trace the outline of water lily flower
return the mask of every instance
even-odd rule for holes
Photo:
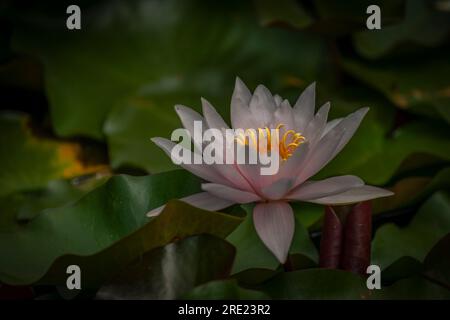
[[[180,164],[180,166],[209,182],[201,184],[203,192],[180,199],[194,206],[207,210],[219,210],[235,204],[255,203],[253,211],[253,220],[256,231],[262,241],[282,264],[286,261],[294,233],[295,223],[294,214],[289,202],[300,201],[326,205],[338,205],[349,204],[392,195],[390,191],[365,184],[359,177],[351,175],[337,176],[317,181],[308,180],[332,160],[344,147],[356,131],[369,108],[362,108],[347,116],[327,122],[330,104],[326,103],[315,113],[315,83],[304,90],[292,108],[289,102],[277,95],[272,95],[266,87],[259,85],[252,95],[244,83],[237,77],[231,103],[231,120],[232,128],[262,130],[267,128],[279,130],[280,139],[278,144],[270,146],[271,152],[279,152],[281,160],[278,172],[273,175],[260,175],[260,165],[240,164]],[[177,105],[175,109],[185,129],[193,135],[193,121],[201,121],[204,128],[230,129],[229,127],[211,104],[202,98],[203,116],[189,108]],[[151,139],[170,156],[175,143],[167,139],[158,137]],[[149,212],[147,216],[154,216],[160,213],[164,207],[159,207]]]

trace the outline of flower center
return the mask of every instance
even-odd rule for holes
[[[293,155],[294,151],[307,139],[302,134],[293,130],[288,130],[284,132],[280,140],[280,131],[284,126],[284,124],[279,124],[276,128],[271,130],[267,127],[263,128],[258,128],[257,130],[251,129],[247,129],[243,132],[238,133],[236,139],[241,145],[247,145],[256,148],[261,153],[266,153],[277,149],[282,160],[286,160]],[[275,140],[278,143],[272,144],[272,135],[273,131],[276,135]]]

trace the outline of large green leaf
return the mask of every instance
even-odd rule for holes
[[[427,280],[422,277],[411,277],[413,278],[403,279],[388,287],[382,288],[382,290],[374,290],[371,294],[371,299],[398,300],[421,300],[426,299],[435,300],[439,300],[443,299],[448,300],[450,299],[450,290],[437,284]]]
[[[14,224],[18,228],[23,224],[32,219],[43,210],[49,208],[56,208],[77,200],[107,180],[109,176],[101,177],[94,176],[80,182],[64,180],[52,180],[43,188],[35,190],[15,193],[6,196],[0,197],[0,205],[2,212],[0,215],[0,231],[4,230],[10,232],[14,229]]]
[[[101,288],[97,294],[97,298],[104,299],[173,299],[178,298],[197,286],[210,281],[227,277],[231,268],[235,252],[234,247],[222,239],[211,236],[203,235],[188,238],[145,253]]]
[[[20,191],[37,189],[46,187],[49,181],[64,178],[69,178],[80,175],[99,170],[103,170],[107,167],[100,165],[89,165],[84,163],[80,160],[82,152],[81,146],[77,143],[73,142],[63,142],[35,135],[32,130],[29,117],[22,114],[12,113],[0,113],[0,196],[2,196]]]
[[[305,79],[309,81],[315,78],[324,47],[320,41],[280,30],[267,30],[260,27],[250,5],[237,6],[238,2],[205,3],[200,1],[179,1],[134,0],[109,2],[83,8],[83,26],[80,32],[68,32],[65,26],[65,9],[53,20],[48,14],[35,10],[31,13],[22,8],[17,14],[17,27],[13,37],[13,44],[16,50],[37,55],[45,65],[45,82],[56,133],[64,136],[81,134],[97,138],[103,137],[103,124],[111,108],[122,105],[132,97],[146,96],[159,112],[175,119],[172,107],[174,102],[188,104],[194,93],[199,100],[200,95],[220,103],[219,108],[227,107],[235,76],[239,75],[252,84],[269,80],[279,86],[306,86]],[[155,124],[151,116],[148,120],[150,127]]]
[[[388,300],[397,299],[450,299],[450,290],[436,284],[421,277],[414,277],[401,280],[390,286],[383,287],[380,289],[369,290],[366,285],[366,280],[359,276],[349,272],[339,270],[323,269],[310,269],[280,274],[263,285],[263,291],[268,294],[271,298],[278,299],[346,299],[358,300],[379,299],[384,299]]]
[[[401,228],[392,223],[384,225],[377,230],[375,237],[372,243],[372,264],[378,265],[383,269],[387,267],[402,257],[407,256],[414,258],[422,262],[427,254],[436,243],[445,235],[450,232],[450,198],[448,194],[443,192],[436,193],[422,206],[413,219],[406,227]]]
[[[425,269],[425,275],[433,280],[438,283],[442,284],[448,288],[450,288],[450,232],[438,242],[432,249],[426,257],[424,261]]]
[[[0,232],[0,249],[2,259],[0,265],[0,281],[12,284],[26,284],[34,282],[43,277],[53,262],[59,258],[42,283],[60,283],[66,276],[65,271],[68,264],[77,264],[83,267],[85,283],[97,283],[110,274],[103,269],[107,264],[113,272],[143,252],[165,244],[176,238],[182,238],[193,234],[208,233],[226,237],[242,220],[228,215],[200,210],[179,202],[169,204],[160,216],[149,221],[144,213],[174,198],[180,198],[194,192],[200,188],[198,179],[184,171],[175,171],[167,173],[144,177],[116,176],[100,187],[73,204],[59,208],[45,210],[27,224],[19,229],[5,229]]]
[[[257,234],[253,224],[252,213],[254,207],[249,205],[244,207],[247,212],[247,216],[242,224],[228,236],[227,240],[236,247],[236,258],[233,267],[232,273],[238,273],[250,269],[265,269],[274,270],[278,268],[279,262],[275,257],[265,246]],[[296,216],[296,223],[294,236],[290,250],[290,254],[300,254],[311,260],[316,263],[318,257],[316,249],[309,236],[309,233]],[[301,213],[296,214],[301,216]]]
[[[447,59],[448,53],[444,50],[426,55],[422,55],[417,57],[411,56],[402,57],[400,61],[393,59],[382,61],[367,63],[361,61],[345,59],[343,65],[344,69],[357,78],[366,83],[383,94],[393,103],[400,108],[408,109],[419,114],[431,116],[435,118],[442,118],[446,121],[450,120],[449,113],[450,101],[448,77],[450,70],[450,64]]]
[[[263,291],[267,293],[272,299],[360,299],[367,298],[369,290],[367,288],[364,280],[359,276],[349,272],[339,270],[323,269],[310,269],[280,274],[263,285]]]
[[[412,155],[420,153],[429,154],[447,161],[450,160],[450,156],[447,151],[450,147],[450,140],[448,137],[447,128],[441,125],[419,122],[415,122],[399,128],[393,132],[392,136],[386,139],[375,136],[379,140],[375,143],[369,140],[365,143],[366,148],[370,150],[362,153],[352,153],[353,149],[352,141],[345,147],[343,152],[320,173],[319,177],[339,174],[353,174],[361,177],[368,183],[378,185],[386,184],[399,168],[403,161]],[[370,139],[370,136],[364,137],[361,132],[355,136],[355,142],[361,142],[363,147],[365,138]],[[355,160],[351,160],[352,156]]]
[[[379,30],[365,30],[354,35],[354,44],[359,53],[368,58],[377,58],[391,51],[401,45],[407,44],[411,42],[424,46],[435,46],[441,43],[445,39],[449,32],[450,28],[450,17],[448,13],[443,11],[439,11],[424,0],[408,0],[406,4],[405,18],[400,22],[389,26],[384,26]],[[382,9],[382,15],[384,15],[384,6]]]
[[[226,280],[222,281],[212,281],[197,287],[192,290],[187,294],[182,297],[185,299],[201,300],[208,299],[235,300],[257,300],[268,299],[268,296],[262,292],[254,290],[246,289],[239,286],[236,280]]]

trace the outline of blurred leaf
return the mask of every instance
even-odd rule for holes
[[[394,195],[390,197],[373,200],[374,208],[374,214],[387,211],[398,209],[403,207],[410,206],[417,204],[433,193],[441,189],[446,189],[450,188],[450,168],[444,168],[432,177],[426,176],[410,176],[400,180],[389,189],[394,192]]]
[[[438,300],[444,299],[446,300],[450,299],[450,290],[429,281],[420,277],[414,277],[412,278],[404,279],[397,282],[391,286],[382,288],[382,290],[374,290],[370,297],[373,299],[396,300],[421,300],[425,299]]]
[[[375,4],[381,7],[382,13],[382,25],[384,26],[396,21],[403,16],[403,8],[404,0],[382,0],[338,1],[316,0],[313,3],[318,16],[317,23],[313,26],[313,30],[324,33],[334,35],[342,35],[366,28],[366,20],[369,15],[366,12],[368,6]]]
[[[282,30],[271,30],[260,28],[253,13],[253,7],[240,2],[212,3],[174,0],[161,2],[152,0],[104,2],[83,11],[83,29],[79,32],[67,32],[65,25],[65,10],[53,21],[45,12],[34,11],[30,14],[24,7],[18,14],[17,27],[13,37],[13,44],[16,50],[39,56],[44,65],[45,82],[55,129],[58,134],[63,136],[82,135],[103,139],[103,125],[112,107],[120,107],[137,97],[145,97],[162,118],[168,119],[171,126],[165,127],[156,123],[163,131],[153,130],[152,134],[162,134],[179,126],[172,108],[173,103],[190,104],[194,95],[198,104],[201,95],[211,100],[226,115],[236,74],[252,85],[262,82],[273,88],[292,87],[303,87],[317,76],[324,51],[322,41],[311,37],[289,33]],[[155,125],[153,112],[147,120],[149,128]],[[149,138],[144,131],[139,139]]]
[[[399,59],[393,59],[385,61],[366,63],[354,60],[344,60],[343,65],[344,69],[357,78],[366,83],[383,94],[393,103],[400,108],[408,109],[419,114],[432,116],[436,118],[443,118],[448,121],[448,111],[450,107],[450,100],[448,75],[450,71],[450,64],[447,57],[449,53],[444,50],[424,56],[415,57],[411,56],[406,56]]]
[[[77,183],[64,180],[53,180],[48,182],[47,186],[41,189],[11,194],[0,198],[0,206],[2,209],[2,213],[0,216],[0,231],[5,230],[12,231],[13,225],[20,229],[19,223],[24,223],[32,219],[41,211],[45,209],[58,207],[75,201],[104,182],[109,177],[98,177],[94,176],[82,182]]]
[[[441,284],[445,285],[450,290],[450,232],[438,242],[427,255],[424,261],[425,271],[426,276]]]
[[[46,186],[49,181],[62,178],[69,178],[89,173],[108,170],[106,165],[85,163],[81,160],[82,156],[82,148],[78,143],[72,142],[63,142],[35,135],[29,125],[30,120],[28,116],[12,113],[0,113],[0,120],[0,197],[18,191],[38,189]]]
[[[279,266],[279,262],[271,252],[265,246],[257,234],[253,224],[253,206],[249,205],[243,207],[247,212],[247,216],[241,225],[228,236],[227,240],[236,247],[236,256],[232,271],[233,274],[241,272],[247,269],[259,268],[264,269],[274,270]],[[311,260],[317,262],[317,251],[309,236],[309,234],[296,216],[296,222],[295,231],[289,254],[300,254],[304,255]]]
[[[324,299],[328,300],[335,299],[358,299],[367,298],[369,293],[364,280],[359,276],[349,272],[339,270],[323,269],[311,269],[305,270],[283,273],[268,281],[263,287],[263,291],[269,295],[272,299],[294,299],[317,300]]]
[[[406,4],[405,18],[400,23],[392,25],[384,26],[379,30],[367,30],[354,34],[354,43],[356,48],[360,54],[368,58],[375,59],[380,57],[402,44],[406,44],[410,42],[429,47],[438,45],[446,38],[450,30],[450,15],[446,12],[442,12],[434,9],[429,2],[422,0],[408,0]],[[382,8],[382,17],[384,13],[384,8]]]
[[[390,223],[382,226],[376,232],[372,245],[372,264],[379,265],[381,269],[386,268],[400,258],[406,256],[414,258],[422,262],[429,251],[443,236],[450,232],[450,198],[448,194],[443,192],[437,192],[424,203],[412,220],[406,227],[400,228],[394,224]]]
[[[447,127],[435,124],[415,122],[401,127],[394,131],[391,137],[377,142],[370,151],[361,158],[356,151],[352,156],[358,160],[349,161],[347,164],[344,160],[348,159],[353,141],[345,147],[343,152],[324,169],[319,175],[320,177],[339,174],[353,174],[363,178],[367,184],[382,185],[388,182],[405,159],[412,154],[419,153],[430,154],[445,160],[450,160],[450,154],[446,151],[450,149],[450,142]],[[355,139],[361,138],[361,143],[363,138],[358,132]],[[370,137],[367,137],[368,144],[374,144],[370,141]],[[354,166],[350,166],[353,162]],[[357,153],[358,157],[354,156]]]
[[[260,22],[264,25],[271,25],[279,23],[301,29],[306,27],[310,25],[313,20],[298,1],[292,0],[283,0],[275,2],[268,0],[264,0],[260,1],[255,1],[255,5],[257,9],[259,16]]]
[[[2,259],[0,266],[0,281],[10,284],[26,284],[35,282],[46,274],[46,278],[42,279],[42,283],[65,284],[67,265],[78,264],[83,269],[83,280],[86,284],[97,283],[142,253],[151,249],[168,243],[176,238],[182,238],[194,234],[207,233],[224,237],[234,229],[242,220],[233,216],[201,210],[180,202],[175,202],[168,205],[161,215],[149,221],[144,214],[151,209],[166,203],[169,199],[179,198],[191,194],[200,188],[199,180],[184,171],[173,171],[167,173],[143,177],[115,176],[103,185],[73,204],[59,208],[45,210],[27,224],[16,230],[3,229],[0,233],[0,251],[7,260]],[[48,274],[48,268],[55,262]],[[104,270],[104,265],[108,265],[108,270]]]
[[[207,299],[224,300],[261,300],[268,299],[267,295],[259,291],[246,289],[239,287],[236,280],[225,280],[223,281],[213,281],[199,286],[195,288],[186,295],[184,295],[182,299],[203,300]]]
[[[202,235],[188,238],[145,253],[111,280],[101,287],[97,294],[96,298],[109,300],[140,299],[174,299],[178,298],[197,286],[213,280],[225,278],[229,273],[233,262],[235,251],[232,245],[221,239],[212,236]]]
[[[367,289],[366,282],[363,278],[350,272],[338,270],[324,269],[311,269],[280,274],[263,285],[263,291],[268,294],[271,298],[278,299],[302,299],[317,300],[326,299],[331,300],[335,299],[342,300],[350,299],[354,300],[381,299],[389,300],[394,299],[450,299],[450,290],[419,277],[415,277],[401,280],[388,287],[383,287],[379,290],[371,290]]]
[[[423,267],[422,263],[417,260],[413,258],[408,256],[404,256],[397,260],[382,271],[381,278],[382,283],[392,284],[396,281],[403,279],[421,275],[423,271]]]

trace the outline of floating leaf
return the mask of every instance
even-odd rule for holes
[[[98,292],[96,297],[100,299],[133,299],[174,299],[180,297],[195,287],[210,281],[224,278],[229,275],[235,252],[234,247],[222,239],[211,236],[202,235],[188,238],[145,253],[103,286]]]
[[[29,118],[23,115],[7,113],[1,113],[0,118],[0,196],[2,196],[20,191],[38,189],[44,187],[52,180],[64,178],[69,178],[89,173],[100,171],[107,171],[107,166],[100,164],[87,164],[81,161],[82,149],[80,145],[74,142],[62,142],[46,138],[35,136],[29,126]]]
[[[261,300],[268,299],[268,296],[262,292],[254,290],[245,289],[239,286],[236,280],[226,280],[222,281],[212,281],[197,287],[191,291],[187,294],[183,296],[183,299],[202,300],[206,299],[225,300]]]
[[[34,219],[18,230],[3,230],[0,234],[0,252],[9,259],[2,259],[0,265],[0,281],[10,284],[28,284],[37,281],[47,273],[47,278],[42,279],[41,283],[64,283],[66,276],[65,270],[69,264],[76,264],[82,266],[86,283],[97,283],[110,274],[103,267],[108,264],[109,272],[113,272],[142,253],[158,246],[164,245],[176,238],[182,238],[193,234],[208,233],[224,237],[240,223],[241,219],[228,215],[200,210],[180,202],[169,204],[161,215],[149,221],[145,214],[151,209],[161,205],[174,198],[180,198],[198,190],[200,186],[198,179],[184,171],[174,171],[167,173],[142,177],[114,176],[103,185],[73,204],[59,208],[45,210]],[[49,273],[47,269],[55,262]]]
[[[442,192],[438,192],[426,201],[409,224],[405,227],[401,228],[391,223],[384,225],[377,230],[372,245],[373,252],[372,257],[372,264],[378,265],[383,269],[389,266],[401,257],[408,256],[416,259],[422,262],[427,254],[436,243],[445,235],[450,232],[450,199],[447,193]]]
[[[448,13],[437,10],[427,2],[422,0],[410,0],[405,2],[406,6],[405,17],[401,22],[392,25],[384,26],[379,30],[366,30],[355,34],[353,40],[356,48],[360,54],[368,58],[374,59],[380,57],[396,48],[402,44],[414,43],[428,47],[437,45],[444,41],[450,30],[450,17]],[[382,16],[384,13],[384,6],[382,9]]]

